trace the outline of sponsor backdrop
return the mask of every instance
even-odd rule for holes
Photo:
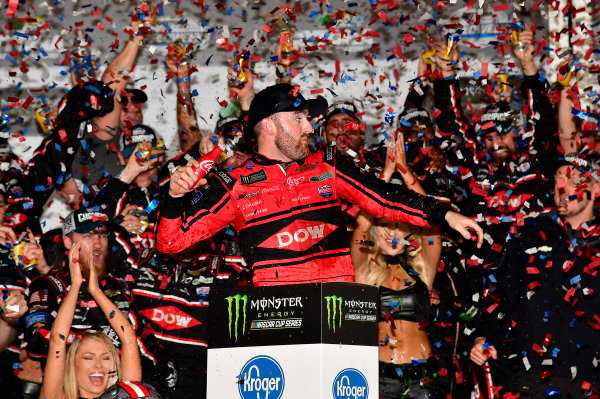
[[[213,308],[209,322],[208,379],[208,398],[250,398],[254,399],[301,398],[378,398],[377,288],[351,283],[326,283],[287,286],[218,290],[211,301]]]

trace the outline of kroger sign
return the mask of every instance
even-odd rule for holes
[[[364,375],[358,370],[352,368],[348,368],[339,372],[334,379],[332,389],[334,399],[351,399],[368,398],[368,384]]]
[[[252,358],[247,362],[243,366],[238,377],[240,379],[238,387],[241,399],[277,399],[281,398],[285,384],[285,380],[282,368],[276,360],[266,355],[259,355]]]

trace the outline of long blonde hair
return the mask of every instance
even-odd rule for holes
[[[380,239],[374,222],[370,229],[370,236],[374,244],[371,248],[368,262],[369,266],[369,271],[364,284],[373,285],[378,287],[390,276],[391,270],[385,261],[383,261],[379,243]],[[406,265],[415,269],[418,274],[422,277],[425,270],[425,263],[421,251],[421,245],[416,246],[411,244],[407,244],[403,256],[403,260]],[[412,234],[411,239],[419,243],[421,243],[421,235]],[[424,280],[423,276],[421,279]]]
[[[82,342],[88,339],[95,339],[103,343],[107,350],[111,361],[111,371],[115,372],[118,379],[117,381],[109,375],[107,388],[113,385],[120,380],[121,372],[120,359],[117,350],[112,342],[107,335],[102,332],[84,332],[81,338],[75,339],[68,349],[67,352],[65,362],[64,387],[65,399],[79,399],[79,388],[77,382],[75,367],[75,357]]]

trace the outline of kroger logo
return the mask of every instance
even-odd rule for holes
[[[364,375],[358,370],[351,368],[347,368],[338,373],[336,377],[334,378],[332,390],[334,399],[349,399],[368,398],[368,384]]]
[[[240,380],[238,386],[239,392],[242,399],[280,399],[284,390],[285,380],[281,365],[274,359],[265,355],[259,355],[252,358],[243,366],[239,376]]]

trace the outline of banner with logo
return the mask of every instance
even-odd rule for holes
[[[211,293],[211,307],[208,324],[209,348],[322,343],[377,346],[377,288],[353,283],[324,283],[267,287],[258,287],[216,290]]]
[[[377,288],[353,283],[324,283],[314,284],[215,290],[211,295],[211,307],[209,323],[208,376],[207,398],[271,399],[292,398],[374,399],[378,397],[378,371]]]

